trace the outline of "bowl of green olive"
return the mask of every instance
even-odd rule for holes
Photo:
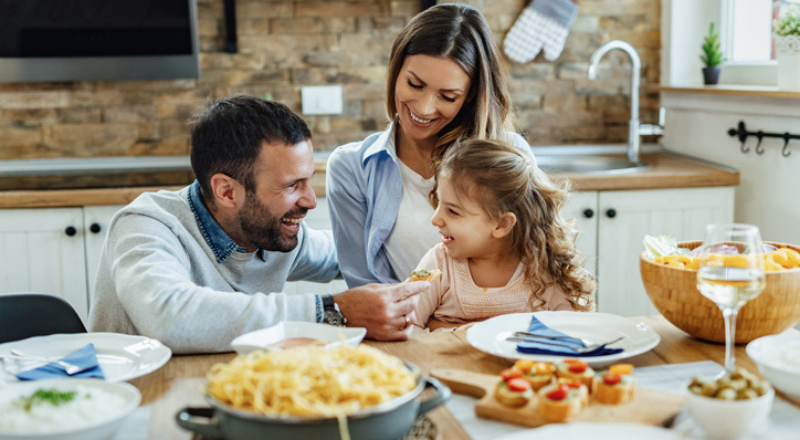
[[[743,369],[738,368],[733,372],[717,378],[695,377],[685,388],[686,406],[691,417],[705,432],[709,438],[716,440],[732,440],[751,434],[760,434],[768,428],[768,419],[776,392],[768,382]]]

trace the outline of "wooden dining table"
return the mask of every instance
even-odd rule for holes
[[[185,407],[207,407],[203,394],[206,375],[213,364],[231,360],[235,353],[219,354],[179,355],[172,357],[169,362],[157,371],[131,381],[142,393],[142,406],[150,406],[149,439],[192,439],[192,433],[179,427],[174,419],[176,412]],[[364,343],[415,364],[426,374],[436,368],[454,368],[489,374],[496,374],[512,365],[512,361],[482,352],[467,343],[465,331],[415,334],[410,340],[401,342],[387,342],[365,341]],[[650,325],[661,337],[660,344],[650,351],[625,360],[638,367],[712,360],[720,364],[724,363],[725,349],[724,344],[709,343],[695,338],[678,329],[658,315],[629,318]],[[441,433],[442,440],[471,438],[447,409],[443,406],[430,412],[429,416]],[[756,365],[745,353],[745,345],[736,346],[737,365],[754,372],[758,371]]]

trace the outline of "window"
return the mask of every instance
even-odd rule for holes
[[[723,11],[724,53],[727,53],[728,63],[766,63],[774,59],[774,45],[772,33],[772,20],[777,17],[779,0],[729,0],[725,5]]]

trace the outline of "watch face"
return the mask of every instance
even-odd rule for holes
[[[326,324],[338,326],[344,326],[346,322],[344,316],[340,312],[334,311],[326,311],[324,315],[323,322]]]

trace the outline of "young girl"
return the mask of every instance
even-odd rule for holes
[[[425,328],[430,318],[454,325],[477,321],[502,314],[546,310],[572,310],[587,311],[593,309],[591,298],[596,283],[582,266],[575,244],[576,230],[559,214],[567,199],[567,184],[555,184],[543,173],[523,150],[492,140],[470,139],[445,154],[436,177],[436,189],[431,195],[432,203],[437,206],[431,221],[442,236],[442,242],[429,251],[418,264],[419,269],[437,269],[443,271],[440,280],[433,282],[430,290],[422,293],[417,307],[411,318],[416,331]]]

